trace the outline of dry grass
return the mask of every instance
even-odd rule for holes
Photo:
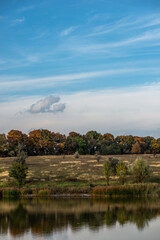
[[[27,157],[27,164],[29,169],[28,178],[27,176],[28,181],[59,181],[67,179],[77,179],[77,180],[90,182],[95,181],[100,181],[105,180],[103,173],[103,164],[105,160],[109,157],[113,157],[126,162],[127,163],[131,163],[135,160],[137,156],[141,156],[144,159],[148,161],[152,168],[155,175],[160,175],[160,155],[156,155],[156,158],[152,155],[126,155],[106,156],[102,156],[98,163],[94,156],[86,155],[81,155],[79,159],[75,159],[73,155],[62,157],[64,156],[45,156]],[[0,173],[0,182],[9,180],[8,174],[14,158],[0,158],[0,169],[3,169],[3,172]]]

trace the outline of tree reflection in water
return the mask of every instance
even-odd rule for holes
[[[77,231],[84,227],[88,227],[91,231],[95,231],[102,227],[106,226],[108,228],[112,227],[114,228],[117,222],[122,226],[127,223],[134,224],[137,226],[137,229],[142,230],[149,225],[150,221],[160,215],[160,203],[158,200],[154,201],[140,200],[142,201],[126,202],[120,201],[112,202],[107,200],[81,199],[80,200],[76,199],[61,199],[55,200],[48,200],[44,201],[38,200],[34,200],[30,201],[26,200],[18,202],[8,202],[4,200],[0,202],[0,234],[5,234],[9,231],[13,237],[24,234],[29,231],[34,235],[49,235],[55,232],[59,232],[64,230],[70,227],[73,231]]]

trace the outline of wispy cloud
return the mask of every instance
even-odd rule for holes
[[[60,36],[67,36],[73,32],[73,30],[74,32],[76,28],[77,30],[78,26],[72,26],[68,28],[63,30],[62,32],[61,30]]]
[[[42,113],[52,113],[63,112],[65,108],[66,107],[64,103],[54,104],[60,101],[60,97],[57,97],[52,95],[47,97],[43,99],[42,99],[31,105],[31,107],[25,112],[33,113],[31,114]]]
[[[15,96],[16,95],[19,95],[24,94],[24,88],[25,90],[25,95],[31,94],[30,93],[30,91],[37,93],[38,91],[42,89],[48,91],[57,87],[61,87],[63,91],[65,86],[73,84],[76,86],[84,81],[88,84],[88,89],[96,89],[94,88],[96,87],[92,86],[92,82],[96,83],[96,78],[98,82],[102,81],[103,82],[105,81],[107,85],[114,87],[114,82],[112,86],[108,83],[111,81],[111,77],[113,77],[117,76],[121,79],[123,75],[125,77],[128,76],[129,80],[131,76],[138,76],[138,78],[145,75],[150,76],[152,76],[152,80],[153,82],[160,73],[160,69],[158,68],[151,68],[147,67],[145,68],[124,68],[108,70],[102,71],[88,72],[72,74],[61,75],[39,78],[28,78],[24,77],[20,78],[14,76],[14,78],[8,78],[4,76],[0,78],[0,101],[5,101],[7,100],[6,96],[11,96],[13,92]]]
[[[112,32],[121,31],[136,29],[143,28],[151,27],[155,27],[158,25],[160,25],[160,15],[158,14],[154,14],[156,15],[152,15],[135,18],[128,16],[113,22],[110,22],[106,24],[99,25],[93,28],[89,34],[86,36],[90,37],[107,34]]]
[[[14,81],[15,77],[14,77],[13,81],[9,80],[11,81],[5,80],[7,81],[1,81],[1,79],[4,80],[4,75],[0,80],[0,86],[1,90],[0,91],[3,91],[3,88],[7,88],[8,87],[12,89],[14,87],[18,89],[18,88],[25,87],[29,87],[33,88],[34,86],[34,84],[36,84],[36,88],[39,87],[50,86],[58,85],[64,82],[66,83],[70,83],[73,81],[79,80],[88,79],[99,77],[120,75],[124,75],[130,73],[142,72],[143,71],[147,72],[151,71],[151,68],[122,68],[118,69],[114,69],[101,71],[96,71],[79,73],[62,75],[53,76],[40,78],[35,78],[31,79],[25,78],[23,76],[23,80]],[[157,72],[159,69],[154,68],[154,71],[152,67],[152,71],[153,71]]]
[[[42,32],[30,38],[31,40],[35,40],[43,38],[45,35],[46,37],[46,32],[44,32],[46,31]]]
[[[33,5],[24,7],[18,9],[17,12],[24,12],[32,9],[36,7]]]
[[[23,18],[19,18],[12,20],[11,25],[11,26],[15,26],[16,25],[24,22],[25,20],[24,16]]]
[[[160,28],[156,29],[155,29],[143,32],[143,33],[138,35],[115,42],[101,43],[96,43],[92,44],[91,42],[87,42],[83,44],[79,43],[75,43],[68,46],[68,50],[77,52],[82,53],[92,53],[102,51],[110,51],[111,47],[112,49],[116,48],[130,46],[141,47],[140,43],[143,43],[143,47],[145,46],[144,43],[149,44],[149,46],[153,46],[152,45],[156,46],[156,44],[159,45],[160,35]]]

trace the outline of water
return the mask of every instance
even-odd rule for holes
[[[14,239],[23,240],[83,240],[92,240],[136,240],[134,239],[143,240],[160,240],[160,199],[155,199],[149,200],[145,199],[137,200],[130,200],[123,199],[119,200],[91,199],[41,199],[25,200],[18,200],[20,201],[10,200],[0,200],[0,240],[10,240]]]

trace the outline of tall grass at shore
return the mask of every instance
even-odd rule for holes
[[[110,197],[117,196],[141,196],[158,194],[160,190],[160,185],[156,183],[143,183],[139,184],[129,184],[117,186],[116,185],[103,187],[102,186],[98,186],[94,188],[93,187],[92,193],[93,195],[98,196],[112,196]]]

